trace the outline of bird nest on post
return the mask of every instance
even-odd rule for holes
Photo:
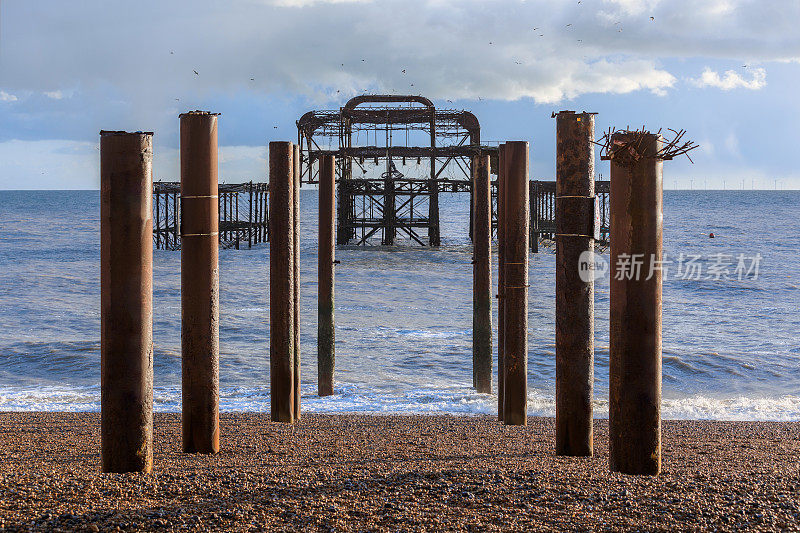
[[[623,166],[631,166],[643,158],[650,158],[664,160],[671,160],[680,155],[685,155],[693,163],[688,153],[699,146],[692,141],[684,141],[685,130],[678,130],[668,129],[669,136],[662,136],[662,129],[658,130],[654,136],[643,128],[639,130],[617,130],[610,127],[600,140],[594,143],[601,147],[600,160],[611,160]],[[657,142],[659,137],[663,137],[663,143],[656,151],[652,150],[652,144]],[[626,137],[620,140],[621,135]]]

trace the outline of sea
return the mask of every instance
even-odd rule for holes
[[[800,277],[797,266],[800,243],[800,191],[674,191],[664,192],[663,417],[667,419],[800,420]],[[475,415],[496,413],[496,395],[476,393],[472,387],[472,271],[468,227],[468,194],[441,195],[442,246],[338,247],[336,278],[336,395],[319,398],[316,384],[317,190],[301,191],[301,369],[302,408],[305,412]],[[100,228],[98,191],[0,191],[0,411],[100,411]],[[269,244],[220,251],[220,378],[222,411],[269,412]],[[555,350],[554,344],[555,258],[552,247],[545,246],[530,256],[528,414],[554,416]],[[180,251],[154,251],[154,410],[180,412]],[[596,281],[594,413],[597,418],[608,417],[609,321],[609,281],[614,269]]]

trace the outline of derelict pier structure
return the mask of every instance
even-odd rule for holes
[[[325,155],[334,155],[336,162],[338,244],[366,245],[372,243],[391,245],[398,239],[405,239],[420,245],[440,246],[439,194],[443,192],[472,192],[472,161],[474,156],[488,154],[496,162],[498,147],[481,145],[480,126],[476,117],[469,111],[436,109],[431,100],[421,96],[363,95],[353,98],[337,111],[310,111],[297,120],[301,179],[303,183],[319,183],[319,159]]]

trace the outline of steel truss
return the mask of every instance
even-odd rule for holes
[[[363,95],[352,99],[338,111],[310,111],[297,120],[301,179],[302,183],[317,184],[319,169],[317,162],[321,155],[336,155],[336,179],[338,183],[338,244],[365,245],[378,242],[384,245],[395,244],[396,239],[404,239],[416,244],[437,246],[441,243],[439,217],[439,194],[443,192],[472,192],[472,158],[484,152],[496,157],[497,147],[481,146],[480,141],[480,126],[476,117],[468,111],[437,110],[429,99],[419,96]]]

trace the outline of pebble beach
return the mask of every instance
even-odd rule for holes
[[[267,414],[223,414],[221,419],[222,451],[214,456],[181,454],[180,415],[155,414],[153,473],[149,474],[100,474],[98,413],[0,413],[0,531],[544,531],[673,531],[677,530],[764,531],[800,529],[800,422],[663,421],[663,473],[655,477],[632,477],[608,472],[607,420],[595,421],[595,456],[591,458],[555,457],[553,447],[555,426],[552,418],[530,418],[528,427],[505,427],[492,417],[340,415],[308,414],[294,426],[270,422]]]

